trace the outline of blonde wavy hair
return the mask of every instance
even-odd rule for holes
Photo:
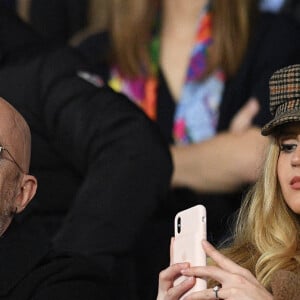
[[[153,29],[159,13],[161,0],[110,0],[108,6],[108,30],[111,41],[110,58],[112,63],[118,65],[123,74],[129,77],[134,77],[139,75],[144,71],[143,75],[151,73],[149,50],[149,45],[152,38]],[[212,27],[214,42],[208,57],[208,73],[217,67],[221,67],[227,76],[233,76],[237,71],[246,52],[252,31],[255,26],[257,12],[258,0],[210,0],[210,10],[212,14]]]
[[[263,286],[270,290],[270,282],[275,271],[281,269],[293,271],[299,268],[300,262],[300,225],[299,216],[292,211],[285,203],[277,177],[277,163],[279,155],[279,147],[278,138],[272,137],[264,168],[260,177],[257,182],[249,192],[244,200],[237,219],[236,228],[232,245],[222,250],[223,253],[241,266],[246,268],[252,272]]]

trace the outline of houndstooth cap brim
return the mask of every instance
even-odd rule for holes
[[[297,64],[282,68],[274,73],[271,77],[269,82],[270,92],[270,111],[274,118],[262,128],[261,134],[265,136],[273,133],[275,129],[279,126],[287,123],[300,121],[300,64]]]

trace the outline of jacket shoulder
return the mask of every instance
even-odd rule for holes
[[[271,284],[272,291],[274,298],[274,300],[284,300],[288,299],[291,300],[295,300],[299,299],[300,291],[300,270],[299,268],[297,272],[293,272],[285,270],[280,270],[274,274]]]

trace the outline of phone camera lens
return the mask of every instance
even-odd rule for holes
[[[180,216],[177,220],[177,232],[180,233],[181,231],[181,220]]]

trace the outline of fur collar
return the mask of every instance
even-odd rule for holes
[[[299,269],[296,273],[289,271],[283,270],[281,270],[275,273],[271,283],[271,287],[274,299],[275,300],[300,300],[300,271]]]

